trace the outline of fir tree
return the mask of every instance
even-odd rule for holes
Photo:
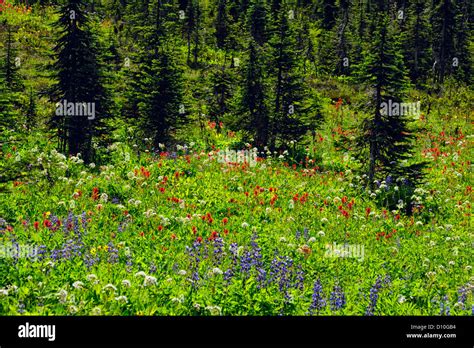
[[[417,87],[421,88],[430,72],[432,64],[431,57],[431,47],[430,43],[431,39],[427,14],[426,2],[422,0],[415,0],[408,8],[405,14],[407,30],[404,36],[404,44],[405,60],[411,80]]]
[[[268,38],[268,19],[267,8],[263,0],[254,0],[250,5],[249,11],[247,19],[247,25],[249,28],[250,33],[253,39],[260,45],[262,45],[267,42]]]
[[[54,50],[57,60],[54,65],[57,81],[50,93],[51,98],[56,104],[56,114],[51,118],[50,126],[58,130],[60,150],[72,155],[82,154],[84,161],[90,162],[94,156],[92,144],[94,137],[97,141],[108,132],[104,121],[109,115],[108,111],[110,103],[107,93],[102,83],[101,65],[96,41],[91,32],[88,15],[85,10],[84,0],[69,0],[60,8],[57,26],[61,31],[61,36]],[[86,114],[84,106],[95,113]],[[74,105],[72,109],[68,105]],[[63,110],[61,105],[66,106]]]
[[[455,21],[455,8],[453,0],[435,0],[433,2],[432,19],[431,17],[433,36],[433,51],[435,59],[434,69],[435,71],[435,82],[443,85],[446,75],[451,73],[451,62],[454,57],[454,43]]]
[[[167,28],[170,19],[169,2],[156,0],[152,10],[155,20],[152,25],[145,25],[148,35],[148,41],[154,44],[145,44],[140,50],[137,60],[138,69],[132,72],[132,91],[129,97],[129,108],[132,112],[132,116],[138,119],[139,126],[143,129],[146,136],[152,138],[156,149],[160,143],[168,143],[172,140],[174,131],[182,125],[186,118],[182,97],[183,92],[182,79],[182,72],[173,58],[175,52],[172,45],[168,44],[170,39]]]
[[[407,81],[400,46],[400,39],[394,29],[386,8],[381,8],[373,14],[374,17],[372,39],[363,50],[364,60],[357,66],[358,80],[367,85],[373,90],[373,98],[371,102],[370,117],[365,120],[362,125],[362,134],[355,140],[358,151],[357,157],[363,165],[363,169],[367,175],[369,187],[374,187],[374,179],[385,179],[388,175],[409,180],[414,185],[421,177],[421,169],[424,165],[419,163],[405,165],[404,161],[410,159],[413,146],[412,141],[413,135],[408,128],[409,116],[392,114],[383,112],[382,103],[401,102],[407,85]]]
[[[307,131],[300,117],[308,111],[304,108],[305,88],[303,77],[300,70],[300,63],[298,59],[301,55],[297,48],[294,30],[290,25],[288,21],[288,15],[286,11],[281,11],[275,23],[276,29],[274,35],[269,42],[271,49],[271,70],[273,89],[273,101],[272,113],[273,115],[270,126],[270,146],[273,151],[279,141],[280,146],[285,147],[285,143],[291,140],[297,140]]]
[[[243,84],[239,104],[239,128],[243,129],[253,140],[256,146],[261,149],[268,145],[270,136],[269,132],[270,120],[269,109],[267,105],[267,97],[268,89],[265,80],[265,66],[263,56],[262,48],[256,44],[253,40],[249,40],[248,59],[244,71]]]

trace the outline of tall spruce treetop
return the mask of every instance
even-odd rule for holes
[[[451,61],[454,57],[454,42],[455,20],[455,3],[451,0],[433,0],[432,18],[431,19],[433,31],[433,50],[435,61],[434,69],[435,71],[435,81],[443,85],[446,75],[452,73],[452,66]]]
[[[132,72],[131,83],[131,91],[128,97],[129,108],[132,116],[138,119],[138,124],[147,137],[151,138],[156,148],[162,143],[168,143],[172,140],[174,131],[186,121],[185,107],[182,103],[183,88],[182,81],[182,72],[174,58],[174,45],[168,44],[170,40],[169,28],[173,11],[171,1],[154,0],[149,11],[154,14],[155,21],[148,21],[140,24],[150,37],[148,39],[156,44],[151,45],[146,42],[139,47],[136,66]]]
[[[409,119],[410,115],[403,115],[400,110],[396,111],[386,108],[401,102],[407,86],[407,81],[400,46],[400,39],[388,12],[388,8],[381,7],[373,15],[372,25],[374,29],[371,40],[364,49],[364,59],[357,68],[359,81],[371,88],[373,94],[371,102],[370,117],[363,122],[362,133],[356,140],[357,147],[360,151],[357,156],[362,163],[364,171],[368,175],[369,187],[373,187],[375,179],[383,180],[390,175],[395,177],[407,179],[411,184],[415,184],[421,177],[421,169],[424,164],[406,164],[405,161],[410,159],[413,145],[411,140],[413,135],[408,128]]]
[[[240,128],[244,130],[253,137],[253,140],[258,149],[262,149],[268,145],[270,120],[269,111],[267,104],[267,86],[265,78],[265,69],[263,57],[263,49],[250,38],[248,46],[248,59],[244,69],[243,84],[241,91],[238,111],[240,115],[238,122]]]
[[[248,12],[247,20],[247,24],[249,28],[250,33],[253,39],[260,45],[262,45],[267,42],[268,38],[268,10],[266,6],[265,1],[261,0],[254,0],[250,5]]]
[[[302,121],[301,116],[307,112],[303,103],[305,98],[306,87],[301,73],[300,64],[301,53],[297,46],[295,32],[288,19],[288,12],[283,10],[279,12],[274,25],[275,29],[272,37],[269,42],[271,49],[271,74],[274,82],[273,85],[274,101],[273,106],[273,118],[270,129],[271,137],[270,146],[273,151],[278,141],[280,146],[285,147],[286,143],[292,140],[297,141],[307,131]]]
[[[0,56],[0,127],[0,132],[4,129],[15,129],[17,124],[17,119],[18,113],[16,109],[18,106],[18,93],[23,89],[23,83],[18,71],[18,67],[15,61],[16,56],[11,25],[5,21],[2,26],[6,27],[5,49],[5,53]]]
[[[90,30],[88,14],[85,9],[85,2],[81,0],[69,0],[60,7],[59,13],[60,17],[57,23],[61,35],[55,48],[57,60],[53,66],[56,73],[57,82],[52,88],[50,98],[56,103],[56,112],[51,121],[51,126],[57,130],[60,138],[60,147],[62,151],[72,155],[81,153],[85,162],[91,161],[93,157],[93,151],[92,142],[94,137],[98,138],[108,132],[103,120],[108,117],[109,101],[106,91],[102,84],[102,77],[100,61],[96,42]]]

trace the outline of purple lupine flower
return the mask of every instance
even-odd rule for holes
[[[238,245],[237,243],[233,243],[230,245],[230,249],[232,260],[232,268],[233,268],[237,265],[238,261]]]
[[[458,303],[460,303],[462,310],[465,310],[465,305],[467,298],[467,290],[463,285],[458,291]]]
[[[66,235],[68,232],[72,230],[74,226],[73,221],[74,216],[72,212],[70,211],[67,218],[63,220],[63,229]]]
[[[88,254],[84,256],[84,262],[89,270],[93,265],[94,265],[100,261],[100,258],[98,257],[93,257],[92,255]]]
[[[219,237],[217,238],[215,238],[213,242],[214,243],[213,248],[214,249],[213,251],[214,257],[216,264],[220,264],[221,263],[224,256],[223,251],[223,239]]]
[[[450,309],[448,297],[447,295],[444,295],[440,302],[440,315],[445,315],[449,316],[450,314]]]
[[[210,241],[208,240],[206,240],[204,244],[203,251],[202,250],[202,255],[203,259],[207,259],[209,255],[208,256],[209,252],[209,246],[208,248]]]
[[[380,276],[378,276],[375,283],[370,290],[370,301],[368,307],[367,307],[365,315],[369,315],[369,316],[373,315],[373,312],[376,306],[379,294],[379,290],[381,289],[382,285],[382,281]]]
[[[31,251],[29,252],[27,257],[33,262],[37,260],[38,252],[38,248],[37,246],[33,246]]]
[[[231,282],[231,280],[234,275],[234,273],[232,269],[227,269],[224,273],[224,274],[223,278],[226,286],[229,286]]]
[[[258,237],[258,236],[255,231],[251,239],[251,266],[260,267],[262,267],[262,260],[261,262],[262,257],[261,253],[261,249],[258,245],[257,241]]]
[[[265,286],[266,281],[266,277],[267,273],[264,268],[257,268],[257,288],[260,289]]]
[[[57,261],[60,257],[59,254],[60,250],[57,249],[53,249],[51,252],[50,257],[53,261]]]
[[[74,235],[78,237],[80,240],[81,236],[81,235],[79,227],[79,220],[77,215],[74,215],[74,225],[73,227]]]
[[[197,239],[193,244],[193,246],[191,247],[186,246],[186,251],[189,257],[189,264],[191,271],[192,275],[190,279],[194,287],[197,287],[200,278],[199,275],[199,267],[201,260],[201,253],[202,255],[201,248],[201,244]]]
[[[112,204],[120,204],[120,201],[118,197],[113,197],[111,201]]]
[[[277,279],[278,275],[280,272],[280,264],[278,260],[278,256],[279,255],[275,256],[271,263],[270,268],[270,275],[268,279],[269,284],[270,283]]]
[[[51,223],[51,226],[48,228],[52,231],[55,231],[59,229],[60,225],[60,221],[58,217],[56,215],[52,215],[50,219]]]
[[[346,303],[345,295],[342,289],[339,285],[336,284],[333,289],[333,291],[330,295],[330,306],[332,311],[335,311],[340,309],[344,307]]]
[[[245,250],[240,258],[240,268],[242,273],[244,273],[244,277],[247,278],[249,274],[250,270],[252,266],[252,258],[251,253],[247,250]]]
[[[312,297],[312,302],[309,308],[309,313],[312,315],[316,310],[316,313],[320,313],[318,312],[323,309],[326,305],[326,300],[325,300],[323,291],[321,283],[319,279],[315,282]]]
[[[12,242],[12,251],[15,251],[11,254],[13,254],[14,263],[15,265],[18,261],[20,256],[20,247],[15,237],[12,236],[11,240]]]
[[[149,270],[149,274],[151,274],[156,273],[157,269],[156,265],[153,263],[151,263],[150,266]]]
[[[290,269],[291,265],[288,261],[289,257],[285,257],[288,259],[284,259],[280,261],[279,270],[280,270],[279,279],[279,288],[280,292],[284,292],[285,290],[289,288],[290,284],[289,267]],[[290,259],[290,260],[292,264],[292,260]]]
[[[301,234],[299,230],[296,230],[296,234],[295,237],[296,235],[296,240],[299,241],[301,237]]]
[[[127,254],[126,257],[127,258],[126,263],[126,270],[129,274],[132,270],[133,263],[132,259],[132,256],[129,254]]]
[[[45,256],[47,250],[45,245],[40,245],[38,248],[37,253],[38,261],[44,260]]]
[[[108,249],[109,257],[108,262],[113,264],[118,262],[119,259],[118,250],[119,249],[115,248],[112,242],[109,242],[108,245]]]
[[[298,268],[296,274],[296,280],[294,286],[295,288],[301,290],[301,292],[304,288],[304,270],[303,270],[301,265],[298,265]]]
[[[17,311],[18,313],[23,314],[25,311],[25,306],[23,302],[19,302],[19,303]]]

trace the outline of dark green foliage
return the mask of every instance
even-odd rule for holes
[[[53,67],[57,80],[50,93],[51,100],[55,103],[88,103],[90,112],[95,107],[95,114],[87,116],[81,115],[75,110],[72,114],[66,114],[64,109],[61,114],[56,113],[51,119],[50,126],[58,131],[60,151],[73,155],[81,153],[85,162],[92,161],[94,154],[92,143],[94,138],[98,140],[108,132],[104,121],[109,115],[109,99],[106,91],[102,84],[103,80],[100,59],[96,42],[91,32],[88,15],[85,11],[85,3],[81,0],[69,0],[59,8],[59,20],[57,24],[61,36],[54,50],[56,54],[56,62]],[[60,104],[56,104],[57,112]]]
[[[270,133],[269,135],[270,119],[269,108],[267,104],[268,92],[268,87],[265,81],[265,71],[264,58],[262,48],[250,40],[248,51],[249,56],[244,71],[244,79],[242,87],[241,96],[239,102],[239,127],[244,130],[253,138],[255,144],[259,149],[264,147],[268,144]]]
[[[408,128],[409,118],[405,115],[392,115],[388,112],[384,115],[382,108],[383,103],[393,102],[398,103],[402,102],[407,83],[400,47],[400,39],[395,30],[395,26],[388,13],[379,10],[373,23],[374,28],[372,41],[367,44],[364,50],[364,58],[362,62],[357,68],[359,81],[370,87],[373,97],[370,102],[370,117],[363,122],[361,134],[356,138],[356,146],[359,150],[358,157],[363,166],[363,171],[367,174],[369,187],[373,187],[375,179],[383,179],[387,176],[402,177],[414,183],[420,181],[422,164],[408,164],[404,162],[411,157],[413,134]]]
[[[422,87],[426,81],[431,71],[432,66],[431,40],[430,26],[428,20],[428,10],[426,1],[415,0],[403,14],[406,30],[403,34],[404,35],[403,46],[406,65],[408,69],[411,81],[417,85],[417,87]]]
[[[169,24],[171,13],[165,2],[155,1],[153,9],[150,9],[157,21],[143,23],[144,29],[148,34],[148,42],[153,42],[153,45],[144,43],[136,57],[136,68],[132,72],[131,91],[128,99],[128,116],[137,119],[139,125],[145,135],[153,140],[153,144],[157,147],[161,143],[168,143],[172,140],[175,130],[181,126],[186,119],[186,113],[183,101],[182,71],[175,61],[175,52],[170,44]]]
[[[307,111],[304,107],[304,103],[306,88],[301,71],[300,61],[301,53],[297,48],[294,30],[288,21],[288,16],[286,11],[281,11],[276,21],[276,29],[272,37],[269,42],[270,48],[270,72],[272,88],[272,119],[270,125],[270,140],[269,145],[272,150],[278,145],[284,147],[285,143],[291,140],[298,141],[307,130],[301,118]]]

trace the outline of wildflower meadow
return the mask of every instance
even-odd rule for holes
[[[355,2],[338,1],[333,11],[322,10],[330,1],[149,1],[136,4],[132,1],[4,1],[0,3],[0,315],[77,316],[466,316],[474,315],[473,238],[473,96],[469,70],[469,39],[458,24],[465,12],[456,6],[451,12],[440,9],[447,1],[426,9],[423,1],[402,9],[400,2],[382,1],[363,9]],[[455,33],[452,46],[443,35],[446,25]]]

